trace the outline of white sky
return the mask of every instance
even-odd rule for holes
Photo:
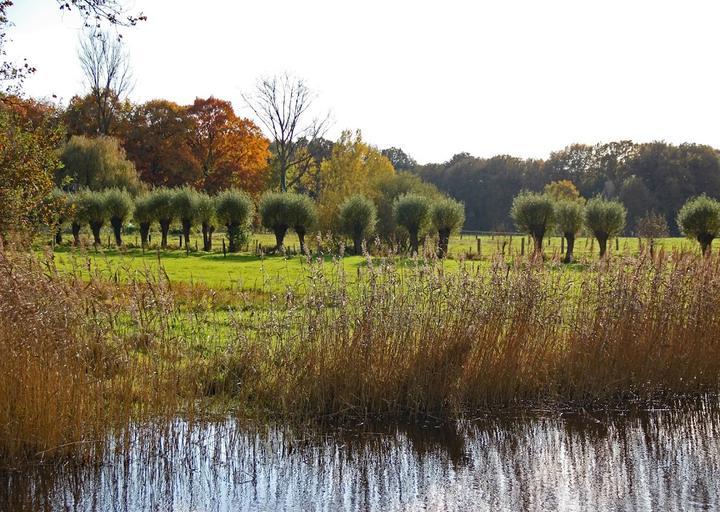
[[[287,71],[302,77],[317,91],[321,107],[332,110],[333,125],[328,137],[335,139],[342,128],[361,129],[365,140],[380,147],[398,146],[421,162],[446,160],[461,150],[483,157],[506,153],[524,157],[542,157],[573,142],[591,143],[628,138],[638,141],[698,142],[720,147],[720,72],[718,63],[720,8],[719,1],[606,0],[538,1],[501,0],[487,1],[364,1],[257,0],[235,1],[135,0],[125,4],[143,12],[150,18],[139,27],[124,30],[137,83],[130,99],[138,101],[161,97],[188,104],[197,96],[213,95],[230,100],[240,114],[252,117],[239,96],[261,75]],[[27,93],[37,96],[57,95],[64,101],[84,89],[76,53],[80,22],[78,15],[61,14],[55,0],[18,0],[8,12],[13,23],[10,55],[28,57],[39,70],[26,84]]]

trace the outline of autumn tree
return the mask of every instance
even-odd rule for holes
[[[196,186],[211,193],[230,188],[238,188],[257,195],[264,187],[268,170],[267,161],[269,155],[268,142],[256,125],[249,120],[237,117],[230,102],[211,97],[206,99],[197,98],[187,111],[193,124],[189,142],[193,157],[197,163],[199,170]]]
[[[195,127],[194,119],[189,115],[187,108],[166,100],[153,100],[133,107],[128,119],[124,145],[129,158],[135,165],[141,180],[153,186],[179,186],[198,183],[202,174],[199,163],[190,145],[190,141]]]
[[[557,201],[568,200],[573,201],[584,202],[579,192],[571,180],[560,180],[548,183],[544,188],[544,193],[548,196]]]
[[[299,141],[304,140],[307,145],[324,135],[329,116],[311,118],[311,112],[315,95],[303,80],[285,74],[280,76],[262,78],[258,81],[254,92],[242,96],[244,100],[271,135],[273,150],[273,165],[279,178],[279,186],[282,193],[294,187],[310,167],[305,165],[312,157],[311,153],[299,151],[301,147]],[[293,168],[297,171],[292,177],[288,175]]]

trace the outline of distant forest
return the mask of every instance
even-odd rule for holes
[[[465,230],[493,231],[514,230],[509,212],[513,197],[523,190],[541,191],[550,182],[570,179],[585,199],[600,195],[621,200],[628,210],[627,234],[634,234],[639,220],[649,213],[657,213],[665,218],[671,234],[679,234],[675,218],[679,209],[688,198],[701,194],[720,199],[720,153],[710,146],[694,144],[673,145],[663,142],[637,144],[629,140],[603,144],[591,145],[574,144],[551,154],[547,160],[527,160],[505,155],[488,158],[478,158],[466,153],[457,154],[443,164],[411,165],[395,162],[396,167],[407,169],[451,196],[465,203],[466,213]]]

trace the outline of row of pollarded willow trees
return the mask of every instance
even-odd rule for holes
[[[167,249],[170,225],[180,224],[185,244],[188,248],[192,229],[199,227],[202,233],[204,251],[211,251],[215,227],[221,225],[226,229],[230,252],[237,252],[247,238],[255,213],[255,205],[251,197],[243,191],[232,189],[210,196],[189,187],[175,188],[161,187],[133,198],[126,190],[115,188],[100,191],[82,190],[73,194],[55,190],[53,200],[60,213],[55,222],[56,242],[61,243],[63,225],[70,224],[75,246],[79,245],[82,226],[89,226],[95,245],[101,244],[101,229],[109,223],[117,246],[121,246],[124,227],[133,220],[138,226],[143,247],[148,245],[151,225],[158,224],[161,236],[161,249]],[[441,255],[447,254],[450,234],[460,230],[464,221],[464,206],[448,197],[432,200],[418,194],[408,193],[400,196],[394,202],[393,214],[396,225],[407,232],[412,252],[417,254],[420,235],[434,230],[438,236],[438,250]],[[285,236],[291,228],[299,238],[301,252],[306,253],[305,235],[316,227],[318,217],[315,203],[308,196],[292,193],[270,193],[261,196],[257,208],[262,225],[275,235],[277,252],[283,249]],[[356,255],[361,253],[364,242],[374,233],[378,218],[376,204],[360,194],[348,198],[339,206],[337,227],[341,233],[352,239]]]
[[[585,205],[581,200],[573,199],[557,200],[546,194],[524,192],[515,197],[511,210],[511,215],[518,228],[533,238],[536,254],[541,253],[545,235],[555,229],[561,233],[567,242],[564,263],[573,262],[574,241],[578,233],[584,228],[598,241],[601,259],[605,256],[609,239],[620,235],[624,231],[627,212],[622,203],[600,197],[592,198]],[[698,241],[704,254],[709,253],[712,242],[720,232],[720,202],[703,195],[688,200],[678,213],[677,224],[685,235]]]

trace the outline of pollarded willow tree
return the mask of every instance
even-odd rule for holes
[[[90,226],[94,241],[95,246],[101,245],[101,240],[100,236],[101,230],[108,217],[108,214],[106,209],[104,193],[87,190],[83,190],[78,194],[77,201],[78,220],[81,224],[84,222]]]
[[[51,229],[54,234],[54,239],[56,244],[62,244],[62,227],[68,220],[71,216],[73,208],[70,194],[58,188],[54,188],[46,199],[47,209],[51,214],[49,220]]]
[[[119,247],[122,245],[122,230],[123,226],[133,210],[133,200],[129,193],[124,189],[112,188],[104,192],[104,198],[105,208],[113,230],[116,245]]]
[[[566,240],[566,250],[563,262],[568,264],[573,262],[574,245],[576,236],[583,226],[584,212],[584,206],[576,200],[560,200],[555,205],[555,217],[558,230]]]
[[[393,204],[393,212],[395,221],[397,225],[405,229],[409,234],[411,250],[411,254],[418,254],[419,248],[419,236],[421,232],[427,228],[430,221],[430,201],[424,196],[413,193],[407,193],[398,197]]]
[[[301,253],[306,255],[305,235],[318,223],[318,215],[316,207],[312,199],[306,195],[300,194],[290,194],[291,201],[289,209],[290,224],[296,233],[299,240]]]
[[[246,193],[236,189],[228,189],[219,194],[216,200],[216,216],[219,222],[225,225],[227,229],[227,235],[229,242],[228,252],[238,252],[244,238],[247,234],[246,231],[254,213],[253,202]]]
[[[168,243],[168,234],[171,224],[175,218],[175,212],[173,205],[174,191],[165,187],[161,187],[153,190],[149,195],[149,199],[154,219],[159,223],[161,230],[161,247],[163,250],[167,249]]]
[[[179,219],[182,227],[184,242],[187,248],[189,248],[191,231],[194,223],[197,222],[197,211],[199,196],[196,190],[190,187],[186,186],[173,191],[172,203],[172,207],[174,211],[175,218]]]
[[[545,194],[530,192],[522,192],[514,198],[510,212],[517,228],[523,232],[527,233],[533,238],[534,244],[534,254],[542,254],[543,240],[547,232],[553,228],[555,221],[555,212],[552,198]]]
[[[216,215],[215,204],[215,199],[204,193],[198,193],[196,203],[196,217],[201,226],[201,230],[203,238],[203,251],[208,252],[212,251],[212,237],[215,230]]]
[[[374,233],[377,217],[376,207],[372,201],[366,197],[361,195],[353,195],[347,199],[341,204],[339,212],[339,221],[342,233],[352,238],[354,247],[354,254],[362,254],[362,246],[365,239]]]
[[[152,222],[155,220],[155,215],[153,209],[153,199],[151,194],[143,194],[143,195],[136,197],[134,204],[133,218],[137,222],[139,227],[142,247],[145,248],[148,246],[149,238],[149,233]]]
[[[262,225],[273,232],[276,240],[275,251],[279,252],[283,250],[284,240],[287,231],[291,226],[290,210],[292,199],[288,193],[266,192],[261,198],[259,204],[259,211],[261,218]]]
[[[606,253],[608,239],[620,235],[625,227],[626,215],[626,210],[622,203],[612,200],[605,199],[601,197],[596,197],[588,201],[585,210],[585,216],[584,221],[587,228],[593,235],[598,242],[600,250],[600,258],[604,257]]]
[[[720,202],[705,195],[701,195],[687,201],[678,212],[677,221],[679,227],[686,236],[696,239],[699,243],[703,254],[708,254],[710,253],[713,240],[717,237],[720,232]]]
[[[448,197],[434,201],[431,206],[430,215],[433,228],[438,232],[438,256],[443,258],[448,255],[450,237],[453,232],[457,232],[461,230],[465,220],[465,209],[463,203],[457,201]]]

